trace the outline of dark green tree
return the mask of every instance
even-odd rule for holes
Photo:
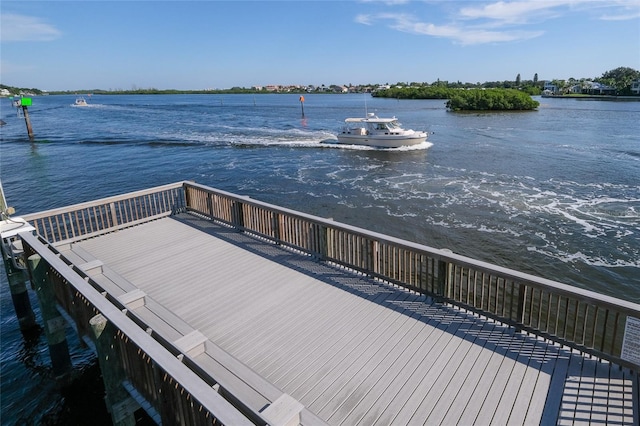
[[[631,88],[632,82],[640,78],[640,71],[627,67],[620,67],[603,73],[601,77],[595,80],[599,82],[615,88],[617,93],[622,95],[631,94]]]
[[[521,82],[521,75],[518,73],[516,77],[515,84],[516,88],[520,86]]]
[[[522,91],[510,89],[473,89],[471,90],[454,90],[446,104],[447,109],[454,111],[461,111],[476,110],[485,111],[532,110],[538,107],[539,103]]]

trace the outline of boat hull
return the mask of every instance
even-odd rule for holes
[[[387,148],[396,148],[404,146],[410,146],[420,144],[427,140],[427,134],[417,134],[410,137],[404,136],[389,136],[364,135],[340,134],[337,137],[338,143],[342,144],[357,145],[362,145]]]

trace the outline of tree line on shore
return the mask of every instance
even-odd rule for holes
[[[557,88],[562,92],[568,91],[572,86],[582,84],[589,82],[594,82],[609,86],[615,89],[616,95],[623,96],[632,94],[631,89],[633,81],[640,81],[640,71],[627,67],[620,67],[603,73],[601,77],[591,78],[582,78],[578,79],[572,78],[567,79],[539,80],[537,72],[530,81],[521,79],[521,75],[517,74],[515,80],[493,81],[479,83],[441,81],[440,79],[432,83],[398,83],[392,86],[387,84],[387,89],[394,88],[421,88],[430,87],[433,91],[426,91],[422,93],[429,96],[441,96],[436,99],[446,99],[447,91],[442,89],[516,89],[533,96],[537,95],[541,95],[546,83],[549,83]]]
[[[372,96],[403,99],[440,99],[447,100],[447,108],[453,111],[470,110],[533,110],[540,104],[530,97],[542,94],[545,82],[538,79],[537,72],[531,80],[522,80],[519,73],[513,81],[474,83],[451,82],[438,80],[432,83],[398,83],[392,86],[388,84],[384,85],[373,84],[356,86],[348,85],[349,91],[356,92],[371,91]],[[4,89],[15,94],[26,93],[35,95],[91,93],[96,94],[244,94],[274,93],[265,89],[236,87],[230,89],[184,90],[167,89],[163,90],[153,88],[147,89],[136,88],[132,90],[83,90],[46,92],[33,88],[29,89],[0,85],[0,89]],[[615,89],[616,95],[632,95],[631,89],[633,81],[640,81],[640,71],[626,67],[620,67],[606,72],[602,76],[591,80],[583,79],[554,80],[550,81],[554,86],[563,90],[586,81],[591,81],[604,84]],[[301,85],[298,89],[290,90],[286,93],[308,93]]]
[[[519,73],[514,81],[491,82],[472,84],[458,82],[454,83],[439,80],[431,84],[412,83],[405,85],[400,83],[394,86],[376,90],[372,95],[378,97],[405,99],[440,99],[447,100],[446,107],[452,111],[475,110],[532,110],[538,107],[539,103],[530,97],[542,94],[545,84],[544,80],[539,82],[537,72],[531,80],[522,81]],[[631,87],[634,81],[640,81],[640,72],[626,67],[620,67],[613,70],[605,72],[602,77],[591,80],[611,87],[618,96],[632,95]],[[568,93],[571,87],[586,83],[587,79],[578,80],[571,78],[567,80],[550,80],[551,85],[559,89],[561,93]]]

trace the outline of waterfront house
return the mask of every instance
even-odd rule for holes
[[[595,82],[586,82],[586,90],[588,94],[595,95],[614,95],[616,90],[612,87],[601,83]]]
[[[543,89],[543,93],[548,95],[557,93],[558,91],[558,87],[550,81],[545,81],[544,84]]]

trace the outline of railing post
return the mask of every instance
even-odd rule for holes
[[[116,333],[114,327],[101,313],[90,319],[89,323],[95,336],[95,344],[105,389],[105,401],[107,408],[111,415],[112,421],[114,425],[125,426],[134,426],[136,423],[134,413],[137,408],[137,404],[124,388],[122,382],[124,375],[118,345]]]
[[[115,204],[116,203],[112,202],[108,204],[111,218],[112,223],[111,226],[114,227],[119,225],[116,210]]]
[[[438,274],[436,292],[436,296],[440,298],[445,298],[447,289],[448,281],[448,262],[442,260],[438,260]]]
[[[379,242],[373,239],[371,239],[368,246],[369,252],[369,265],[366,266],[373,277],[379,272],[379,259],[378,252]]]
[[[153,407],[158,409],[159,424],[174,424],[179,423],[176,418],[175,413],[176,402],[174,401],[175,395],[172,391],[171,387],[165,378],[166,377],[155,363],[152,366],[152,373],[153,383],[157,392],[157,400]]]
[[[276,243],[276,244],[280,244],[281,240],[280,231],[280,216],[277,212],[272,212],[271,221],[272,221],[271,225],[273,237]]]
[[[327,226],[320,224],[315,224],[312,229],[315,236],[315,249],[320,260],[325,260],[328,254],[327,243]]]
[[[210,220],[214,220],[215,218],[213,204],[213,195],[209,192],[207,192],[207,196],[206,200],[207,204],[207,208]]]
[[[524,324],[524,320],[523,317],[524,313],[524,309],[526,290],[526,286],[523,284],[519,284],[518,289],[518,293],[517,316],[516,320],[518,324]]]
[[[181,188],[168,189],[165,193],[171,204],[171,214],[175,215],[188,210],[191,204],[191,194],[188,187],[185,182]]]
[[[0,250],[10,290],[12,300],[21,331],[28,331],[37,325],[34,313],[31,304],[26,284],[26,278],[25,273],[22,269],[16,268],[13,264],[9,254],[5,253],[4,248],[0,246]]]
[[[32,283],[36,291],[40,305],[47,338],[54,376],[58,379],[62,379],[70,373],[72,366],[67,342],[65,334],[65,321],[58,311],[56,306],[57,304],[51,281],[49,278],[48,265],[42,260],[40,255],[34,254],[28,258],[28,264],[32,279]]]
[[[240,229],[244,228],[243,207],[243,203],[234,199],[231,206],[232,211],[231,212],[232,222],[234,226]]]

